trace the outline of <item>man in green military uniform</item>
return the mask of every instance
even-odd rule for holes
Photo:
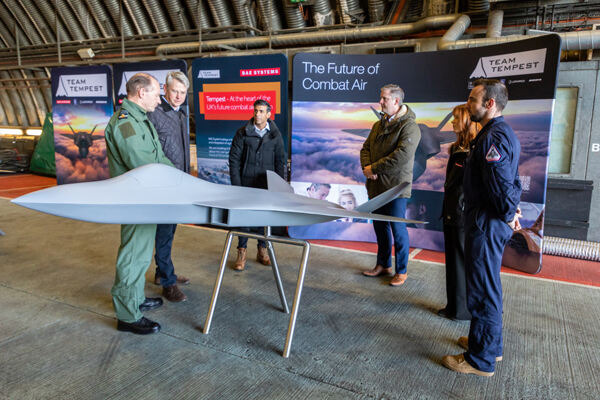
[[[151,163],[161,163],[173,166],[163,152],[156,130],[145,114],[154,110],[160,103],[160,88],[157,80],[149,74],[137,73],[126,83],[127,95],[120,108],[111,118],[105,130],[110,176],[115,177],[140,166]],[[116,277],[111,292],[118,322],[117,329],[138,334],[148,334],[160,331],[160,324],[143,317],[142,312],[162,306],[162,298],[144,298],[145,273],[150,264],[153,253],[156,225],[146,224],[130,225],[121,225],[121,244],[119,248],[116,265]]]

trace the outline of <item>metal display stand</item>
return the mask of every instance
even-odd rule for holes
[[[208,334],[209,332],[227,261],[232,241],[234,236],[241,236],[249,238],[260,239],[266,241],[269,256],[275,281],[279,294],[284,313],[290,314],[281,280],[280,274],[273,247],[272,242],[281,243],[303,247],[303,251],[292,309],[287,332],[286,340],[282,356],[285,358],[289,357],[295,326],[304,280],[310,248],[310,244],[304,240],[285,238],[271,235],[271,227],[265,227],[265,234],[261,235],[236,231],[229,231],[225,243],[219,269],[203,331],[204,334]]]

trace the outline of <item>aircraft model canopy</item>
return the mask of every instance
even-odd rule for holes
[[[334,220],[343,217],[413,223],[422,222],[352,210],[347,210],[337,204],[323,200],[313,199],[284,190],[288,184],[274,173],[269,174],[269,183],[275,187],[271,190],[216,184],[199,179],[172,167],[161,164],[148,164],[111,179],[100,181],[61,185],[31,193],[12,200],[16,204],[53,215],[90,222],[124,224],[167,224],[182,223],[209,224],[232,227],[247,226],[283,226],[306,225]],[[402,187],[398,186],[359,206],[359,210],[371,210],[396,198]]]

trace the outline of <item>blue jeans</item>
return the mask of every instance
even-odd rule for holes
[[[253,233],[261,235],[264,234],[264,227],[240,227],[236,230],[243,232]],[[237,248],[247,248],[248,237],[238,236],[238,244]],[[262,240],[258,240],[258,246],[265,248],[267,247],[266,242]]]
[[[392,247],[392,239],[395,252],[395,274],[403,274],[407,273],[407,267],[409,252],[409,238],[407,228],[405,223],[381,221],[373,221],[373,225],[377,240],[378,247],[377,256],[377,264],[385,268],[391,267]],[[398,198],[374,211],[374,213],[379,214],[404,218],[406,209],[407,198]]]
[[[175,285],[177,277],[174,272],[174,266],[171,257],[171,252],[174,235],[177,225],[175,224],[158,224],[157,227],[155,239],[155,262],[157,267],[155,274],[160,278],[161,286],[166,287]]]

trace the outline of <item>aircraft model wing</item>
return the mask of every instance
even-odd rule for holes
[[[417,223],[422,221],[411,221],[399,218],[356,211],[349,211],[334,203],[286,192],[217,184],[201,180],[172,167],[161,164],[148,164],[111,179],[100,181],[61,185],[27,194],[11,201],[22,206],[57,216],[98,223],[141,224],[191,223],[233,227],[246,226],[283,226],[306,225],[334,220],[343,217]]]
[[[370,133],[370,129],[342,129],[343,132],[351,133],[351,134],[366,138],[369,134]]]
[[[283,179],[276,173],[267,169],[267,182],[268,190],[271,191],[277,192],[294,193],[293,188]]]

